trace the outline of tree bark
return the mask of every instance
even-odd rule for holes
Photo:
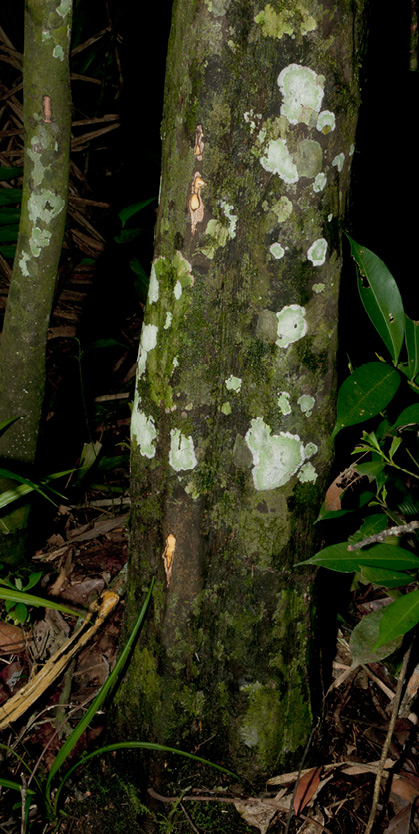
[[[341,226],[347,200],[359,102],[358,78],[363,2],[292,0],[264,4],[258,0],[176,0],[168,55],[164,113],[162,188],[149,293],[139,353],[136,391],[132,416],[132,519],[126,629],[131,626],[151,575],[157,578],[147,632],[138,646],[117,700],[117,714],[113,729],[121,737],[133,737],[200,750],[200,755],[214,756],[249,779],[263,778],[298,759],[309,735],[319,693],[313,637],[312,576],[294,566],[315,552],[314,528],[332,456],[330,436],[334,423],[338,288],[342,264]]]
[[[30,477],[35,457],[45,384],[45,357],[48,328],[64,231],[67,204],[71,119],[71,103],[69,81],[69,58],[72,0],[25,0],[24,88],[25,162],[20,226],[0,349],[0,420],[20,417],[0,438],[0,457],[3,467]],[[23,556],[28,512],[27,505],[0,517],[0,561],[17,561]],[[15,483],[2,481],[0,487],[5,489]]]

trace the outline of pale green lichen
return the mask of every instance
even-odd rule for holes
[[[270,210],[274,213],[279,223],[285,222],[290,216],[292,212],[293,208],[292,202],[286,196],[282,196],[277,203],[273,204]]]
[[[282,70],[278,77],[277,82],[283,96],[283,102],[281,106],[281,114],[285,116],[291,124],[295,125],[300,122],[313,127],[317,121],[317,115],[320,110],[324,92],[324,77],[319,75],[313,69],[297,64],[290,64]]]
[[[283,257],[285,253],[285,249],[281,246],[279,242],[276,242],[271,245],[269,249],[270,252],[274,258],[279,260]]]
[[[323,292],[325,288],[325,284],[321,282],[320,283],[316,283],[312,285],[312,290],[317,294],[319,294]]]
[[[151,269],[149,285],[147,301],[149,305],[150,304],[157,303],[159,296],[159,282],[157,277],[154,263],[153,262]]]
[[[53,58],[57,58],[61,61],[65,60],[64,59],[64,51],[61,45],[57,44],[54,48],[53,53]]]
[[[166,330],[170,328],[173,316],[171,312],[169,311],[167,312],[166,313],[166,317],[164,327],[165,331]]]
[[[309,462],[303,465],[297,475],[297,478],[303,483],[311,482],[315,482],[318,476],[318,474],[312,464]]]
[[[292,411],[291,406],[289,401],[290,397],[290,393],[282,391],[278,397],[277,404],[281,412],[284,416],[289,415]]]
[[[318,452],[318,449],[317,445],[312,442],[309,442],[305,447],[305,455],[306,459],[308,459]]]
[[[270,3],[266,4],[264,8],[254,18],[255,22],[260,25],[264,36],[278,39],[282,39],[285,34],[294,38],[294,33],[295,29],[299,30],[301,35],[305,35],[309,32],[314,31],[317,27],[317,22],[305,3],[299,1],[294,8],[284,8],[277,12]]]
[[[171,429],[171,442],[169,456],[169,464],[175,471],[188,470],[195,468],[197,465],[197,459],[195,453],[193,440],[191,436],[187,437],[181,433],[180,429]]]
[[[47,189],[32,192],[28,201],[28,212],[30,220],[34,225],[38,220],[48,223],[60,214],[64,208],[65,202],[63,198]]]
[[[45,229],[42,230],[35,226],[32,231],[31,236],[29,240],[29,245],[33,256],[38,257],[44,247],[48,246],[52,235],[51,232]]]
[[[231,407],[230,403],[227,401],[223,403],[223,404],[221,407],[221,411],[224,415],[228,416],[230,415],[232,410]]]
[[[28,261],[30,261],[30,256],[28,253],[22,252],[21,259],[20,257],[19,264],[20,268],[23,275],[27,277],[29,274],[28,266],[27,265]]]
[[[314,267],[320,266],[325,263],[328,245],[326,240],[324,238],[320,238],[315,241],[310,247],[307,253],[307,259],[311,260]]]
[[[310,417],[315,403],[315,399],[311,396],[307,395],[302,395],[298,398],[297,403],[300,407],[301,411],[307,416],[305,417]]]
[[[232,375],[230,375],[230,376],[225,382],[226,388],[231,391],[238,392],[240,391],[242,383],[242,379]]]
[[[304,446],[298,435],[293,435],[287,432],[281,432],[277,435],[271,435],[271,427],[265,423],[262,417],[251,420],[251,426],[245,436],[245,440],[253,456],[253,467],[252,472],[254,485],[257,490],[269,490],[282,486],[290,480],[304,462],[305,458]]]
[[[314,140],[307,139],[300,142],[296,152],[293,157],[295,163],[298,171],[299,177],[313,178],[320,174],[322,163],[322,149],[319,143]]]
[[[173,292],[176,300],[179,300],[182,294],[182,286],[180,281],[178,279],[175,284]]]
[[[70,10],[71,10],[72,0],[61,0],[59,5],[56,10],[59,15],[64,18],[65,16],[69,14]]]
[[[215,253],[218,248],[226,246],[227,242],[236,236],[237,216],[233,214],[233,207],[223,200],[221,207],[228,222],[227,223],[220,220],[212,219],[208,222],[205,232],[206,239],[205,244],[200,251],[211,260],[214,258]]]
[[[286,348],[292,343],[297,341],[306,335],[308,327],[305,317],[305,308],[297,304],[284,306],[280,312],[276,313],[277,321],[277,335],[276,344],[282,348]]]
[[[331,222],[333,218],[333,214],[331,213],[329,213],[328,216],[328,222]]]
[[[142,327],[139,349],[137,368],[137,378],[140,379],[145,371],[148,352],[154,349],[157,344],[157,337],[158,327],[153,324],[147,324]]]
[[[51,35],[49,31],[43,30],[42,29],[42,33],[41,38],[43,43],[46,42],[51,39],[52,36]]]
[[[327,178],[325,174],[322,172],[317,175],[313,184],[313,190],[317,193],[321,192],[325,187],[327,182]]]
[[[299,178],[297,168],[290,153],[289,153],[285,139],[278,139],[269,141],[266,154],[260,158],[261,165],[266,171],[278,174],[282,180],[288,184],[292,184],[297,182]]]
[[[325,135],[335,130],[336,122],[334,113],[328,110],[320,111],[317,121],[317,130],[321,132]]]
[[[225,15],[227,7],[227,0],[205,0],[205,3],[209,11],[216,17],[221,17]]]
[[[350,156],[352,156],[354,152],[355,148],[354,144],[352,143],[351,143],[348,154]]]
[[[339,153],[341,154],[336,155],[332,161],[332,166],[336,167],[339,172],[341,172],[342,171],[345,158],[345,154],[343,153]]]

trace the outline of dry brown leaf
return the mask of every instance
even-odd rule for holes
[[[297,817],[310,801],[315,793],[320,783],[320,779],[321,767],[310,768],[312,769],[300,777],[294,799],[294,811]]]
[[[391,793],[396,795],[406,800],[410,803],[414,801],[419,794],[419,778],[412,774],[406,774],[402,775],[395,775],[392,781],[391,788]]]
[[[0,654],[4,655],[7,654],[17,654],[23,652],[25,648],[25,634],[22,628],[9,623],[0,622]]]
[[[325,510],[328,512],[341,510],[341,497],[344,492],[352,483],[360,478],[359,474],[355,470],[349,467],[338,475],[329,487],[325,496]]]
[[[409,803],[408,805],[393,817],[384,832],[384,834],[409,834],[410,828],[410,822],[412,807]]]

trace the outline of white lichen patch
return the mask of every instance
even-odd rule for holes
[[[164,325],[164,329],[166,330],[170,328],[173,316],[171,312],[169,310],[166,314],[165,324]]]
[[[27,264],[29,260],[30,262],[30,257],[28,253],[24,252],[23,251],[21,257],[19,261],[19,266],[23,275],[28,277],[29,273],[28,267]]]
[[[137,403],[134,400],[134,405],[131,420],[131,436],[134,447],[139,449],[141,455],[150,459],[154,457],[156,453],[156,449],[154,443],[157,437],[157,431],[153,417],[147,417],[145,413],[139,410]]]
[[[336,155],[332,161],[332,166],[336,167],[339,172],[341,172],[343,168],[345,158],[345,154],[343,153],[339,153],[341,154]]]
[[[331,222],[333,218],[333,214],[331,213],[329,214],[328,215],[328,222]]]
[[[147,324],[142,327],[140,343],[139,348],[137,368],[137,378],[140,379],[145,371],[148,352],[155,348],[157,343],[157,338],[158,326],[151,324]]]
[[[288,150],[285,139],[278,139],[269,141],[266,154],[260,158],[261,165],[266,171],[278,174],[282,180],[288,184],[292,184],[297,182],[299,178],[297,168]]]
[[[52,235],[51,232],[45,229],[42,230],[35,226],[32,231],[31,236],[29,240],[29,245],[33,256],[38,257],[44,247],[48,246]]]
[[[193,440],[191,436],[187,437],[181,433],[180,429],[171,429],[171,443],[169,455],[169,464],[175,471],[190,470],[197,466],[197,459],[195,453]]]
[[[225,380],[225,382],[226,388],[231,391],[233,391],[237,393],[240,391],[242,383],[242,379],[232,375],[231,374],[227,380]]]
[[[283,391],[278,396],[277,404],[281,412],[284,416],[289,415],[292,411],[290,403],[290,393]]]
[[[176,300],[179,300],[182,294],[182,286],[179,280],[175,282],[175,284],[173,292]]]
[[[320,112],[318,117],[316,126],[318,131],[322,132],[323,134],[327,134],[335,130],[336,121],[334,113],[328,110],[325,110]]]
[[[348,154],[351,157],[354,153],[355,147],[353,143],[351,143]]]
[[[281,245],[279,242],[275,242],[270,246],[269,250],[272,255],[275,259],[280,259],[284,256],[285,252],[285,250]]]
[[[312,290],[317,294],[319,294],[323,292],[325,288],[325,284],[321,282],[320,283],[316,283],[312,285]]]
[[[65,205],[63,198],[47,189],[42,189],[31,194],[28,201],[28,211],[31,222],[35,223],[39,220],[48,223],[60,214]]]
[[[223,403],[223,404],[221,407],[221,411],[224,415],[228,416],[230,415],[232,410],[231,407],[230,403],[227,401]]]
[[[159,296],[159,283],[156,272],[155,266],[154,262],[151,267],[150,279],[149,283],[148,296],[147,300],[149,304],[157,303]]]
[[[279,223],[285,222],[290,216],[292,212],[293,208],[292,202],[285,196],[282,196],[277,203],[272,205],[271,210],[276,217]]]
[[[59,15],[64,18],[70,11],[71,9],[71,0],[61,0],[60,4],[58,5],[56,10]]]
[[[253,467],[252,472],[254,485],[257,490],[265,490],[274,489],[287,483],[304,462],[305,458],[304,446],[298,435],[293,435],[287,432],[281,432],[277,435],[271,435],[271,427],[265,423],[262,417],[251,420],[251,426],[245,436],[245,440],[253,456]]]
[[[315,482],[318,476],[318,474],[312,464],[309,462],[303,465],[297,475],[297,477],[300,481],[302,483]]]
[[[182,254],[179,250],[176,250],[172,263],[177,275],[178,280],[180,283],[183,290],[194,285],[195,280],[192,271],[192,267],[190,263]]]
[[[307,259],[311,260],[314,266],[320,266],[325,263],[328,245],[326,240],[324,238],[320,238],[315,241],[310,247],[307,253]]]
[[[293,158],[296,165],[299,177],[314,178],[320,173],[322,166],[322,149],[320,144],[316,140],[307,139],[299,142],[298,146]]]
[[[306,416],[306,417],[310,417],[315,403],[315,399],[311,396],[307,395],[302,395],[298,398],[297,403],[301,410]]]
[[[282,348],[287,348],[292,343],[297,341],[306,335],[308,327],[305,317],[305,308],[297,304],[284,306],[280,312],[276,313],[277,321],[277,337],[276,344]]]
[[[317,121],[317,115],[320,110],[324,92],[324,77],[319,75],[313,69],[297,64],[290,64],[282,70],[278,77],[277,82],[283,97],[283,102],[281,106],[281,114],[285,116],[291,124],[295,125],[300,122],[313,127]]]
[[[64,51],[61,45],[57,44],[54,48],[53,53],[53,57],[58,59],[61,61],[65,60],[64,59]]]
[[[322,191],[325,187],[327,182],[327,178],[325,174],[321,171],[316,177],[313,184],[313,188],[314,192],[318,193]]]

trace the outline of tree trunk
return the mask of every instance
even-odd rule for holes
[[[24,88],[25,162],[20,227],[0,347],[0,421],[14,417],[20,417],[0,438],[0,458],[4,467],[30,476],[35,457],[45,384],[45,357],[48,328],[65,225],[68,185],[71,118],[71,104],[69,82],[69,58],[72,0],[25,0]],[[27,505],[0,518],[0,561],[17,561],[23,556],[27,518]],[[0,481],[0,489],[16,484]]]
[[[151,575],[157,578],[147,634],[138,646],[117,700],[116,731],[120,737],[133,737],[199,750],[199,755],[213,756],[253,781],[297,760],[308,739],[319,692],[313,650],[312,576],[294,566],[315,552],[314,528],[332,456],[330,437],[334,422],[338,290],[342,263],[340,231],[347,199],[359,101],[358,79],[362,1],[262,3],[258,0],[176,0],[169,46],[163,125],[163,174],[154,259],[139,353],[137,383],[132,416],[132,517],[127,628],[132,624]]]

